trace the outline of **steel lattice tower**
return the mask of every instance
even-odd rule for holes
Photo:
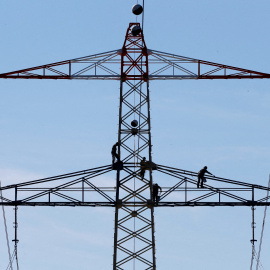
[[[121,160],[126,164],[130,164],[129,168],[122,168],[122,163],[114,164],[117,170],[116,200],[115,217],[114,250],[114,256],[113,269],[123,269],[136,260],[136,264],[143,264],[138,269],[156,269],[155,256],[154,219],[151,194],[152,186],[152,167],[148,166],[149,175],[141,176],[141,172],[143,169],[139,166],[143,156],[147,156],[148,165],[152,164],[151,145],[151,132],[150,115],[149,92],[148,69],[148,59],[147,50],[142,32],[138,36],[133,36],[130,29],[138,24],[131,23],[127,31],[126,36],[121,55],[121,73],[120,92],[119,121],[118,142],[120,146]],[[131,128],[130,122],[138,119],[138,126]]]
[[[269,191],[268,187],[212,176],[208,177],[210,183],[206,184],[204,189],[196,189],[198,173],[162,165],[153,162],[152,157],[149,85],[150,80],[164,80],[171,79],[175,80],[222,79],[241,79],[270,78],[270,74],[230,66],[153,50],[147,49],[142,31],[136,35],[132,35],[131,28],[140,23],[130,23],[126,33],[124,44],[122,49],[107,52],[1,74],[0,78],[11,79],[47,79],[90,80],[94,79],[107,80],[118,80],[120,84],[120,96],[118,142],[118,152],[121,160],[115,163],[94,168],[7,186],[0,188],[3,193],[0,204],[7,206],[15,206],[15,224],[17,225],[17,213],[18,206],[62,206],[115,207],[114,247],[113,270],[133,269],[156,270],[155,248],[154,207],[209,206],[246,206],[251,207],[254,215],[254,206],[261,206],[270,205],[268,197],[259,192]],[[171,187],[163,189],[160,202],[154,204],[152,195],[153,187],[152,170],[177,180]],[[112,171],[116,172],[115,198],[111,197],[107,189],[94,184],[92,180],[99,176]],[[87,195],[94,190],[102,199],[94,200]],[[175,191],[180,192],[184,195],[177,200],[170,195]],[[15,225],[15,248],[17,253],[17,227]],[[132,120],[138,120],[138,125],[131,126]],[[43,183],[50,183],[51,187],[44,187]],[[146,162],[141,164],[142,158],[146,156]],[[218,188],[216,184],[226,185]],[[121,67],[120,74],[117,68]]]

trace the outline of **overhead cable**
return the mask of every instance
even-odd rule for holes
[[[259,259],[258,260],[258,255],[255,249],[254,248],[255,254],[255,258],[257,262],[258,264],[259,262],[259,267],[258,265],[259,269],[260,270],[264,270],[263,266]]]
[[[267,209],[267,205],[266,204],[264,212],[264,216],[262,225],[262,229],[261,234],[260,241],[258,254],[258,258],[256,268],[256,270],[258,270],[258,269],[260,258],[261,249],[263,236],[265,223]],[[270,176],[269,174],[269,179],[267,192],[266,203],[268,202],[269,193],[270,185]]]
[[[3,199],[1,185],[1,180],[0,182],[0,194],[2,203],[2,207],[3,217],[5,230],[6,238],[7,245],[9,258],[10,264],[9,262],[10,266],[10,269],[13,270],[12,263],[12,257],[10,251],[9,240],[6,221],[5,211],[3,203]]]
[[[142,20],[142,29],[143,31],[144,23],[144,17],[145,9],[144,0],[143,1],[143,7]]]
[[[12,255],[12,258],[11,263],[10,261],[6,269],[7,270],[11,270],[12,268],[11,269],[12,265],[12,264],[16,255],[15,254],[15,248]]]

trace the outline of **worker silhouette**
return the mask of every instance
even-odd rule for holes
[[[140,163],[140,169],[141,167],[140,176],[142,179],[143,180],[145,175],[146,165],[146,157],[143,157],[143,158]]]
[[[203,166],[205,167],[198,172],[198,177],[197,188],[201,187],[202,189],[203,187],[203,183],[206,182],[205,177],[204,178],[205,173],[207,173],[211,175],[214,175],[208,171],[207,170],[207,166]]]
[[[162,189],[156,182],[153,186],[153,194],[152,192],[153,196],[153,201],[154,203],[158,203],[160,198],[160,196],[158,196],[159,190],[161,194],[162,190]]]
[[[112,158],[112,162],[113,164],[115,163],[115,159],[117,159],[117,161],[120,161],[120,157],[117,151],[119,149],[117,149],[120,144],[120,142],[119,144],[118,142],[114,144],[111,151]]]

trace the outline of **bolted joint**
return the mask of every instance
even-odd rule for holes
[[[153,209],[151,208],[153,208],[153,204],[152,200],[147,200],[147,208]]]
[[[122,50],[121,55],[124,56],[127,54],[127,51],[126,47],[123,47]]]
[[[138,214],[137,211],[132,211],[131,214],[132,217],[137,217]]]
[[[117,208],[122,208],[123,205],[122,200],[119,199],[116,204]]]
[[[131,131],[132,136],[133,135],[137,135],[138,133],[138,129],[136,128],[132,128]]]
[[[149,74],[145,73],[144,72],[143,77],[144,82],[147,82],[148,80],[148,75]]]
[[[145,57],[148,53],[148,49],[145,47],[143,47],[142,49],[142,53]]]

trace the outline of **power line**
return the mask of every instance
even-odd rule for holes
[[[144,27],[144,17],[145,9],[144,0],[143,1],[143,7],[142,20],[142,31]]]
[[[0,182],[0,192],[2,204],[2,209],[3,215],[4,225],[5,229],[6,239],[8,250],[9,259],[10,263],[9,262],[10,266],[10,269],[13,270],[12,263],[12,257],[10,251],[9,240],[7,228],[5,213],[5,211],[3,203],[3,199],[1,185],[1,180]]]
[[[264,216],[262,225],[262,229],[261,234],[260,241],[258,254],[258,258],[256,268],[256,270],[258,270],[259,260],[260,262],[260,257],[262,242],[264,230],[266,216],[267,206],[266,204],[264,212]],[[270,183],[270,176],[269,174],[269,179],[267,193],[266,202],[268,202],[269,191]]]
[[[14,261],[16,251],[15,253],[15,248],[12,255],[12,259],[10,264],[10,261],[6,269],[6,270],[10,270],[12,266],[13,261]]]
[[[264,270],[263,266],[258,258],[258,255],[255,249],[254,250],[255,253],[254,253],[256,261],[257,261],[258,266],[260,270]]]

